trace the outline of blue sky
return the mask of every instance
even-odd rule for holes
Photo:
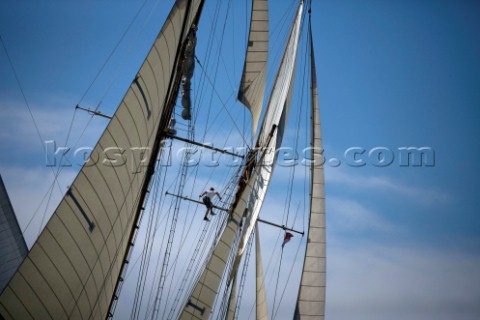
[[[333,319],[477,319],[480,313],[480,215],[479,191],[480,125],[480,5],[474,1],[313,1],[313,26],[325,154],[327,160],[334,157],[342,161],[339,167],[326,166],[328,264],[327,317]],[[38,205],[42,207],[25,235],[30,244],[36,236],[43,215],[51,214],[63,191],[56,188],[48,209],[41,201],[51,184],[52,174],[45,166],[44,140],[64,141],[77,103],[94,108],[101,101],[100,110],[108,114],[113,113],[129,83],[145,56],[168,11],[170,3],[148,1],[135,22],[87,94],[82,97],[140,7],[140,1],[21,1],[0,3],[0,34],[11,58],[42,138],[38,137],[4,50],[0,49],[0,170],[24,230]],[[377,147],[389,148],[395,156],[393,163],[385,167],[374,166],[371,161],[359,168],[347,165],[344,152],[351,147],[362,147],[368,151]],[[244,45],[244,27],[231,34],[228,29],[245,22],[240,12],[228,25],[226,41],[241,43],[232,46],[233,54],[224,56],[224,64],[235,63],[235,71],[227,78],[219,76],[219,86],[238,81],[243,59],[238,53]],[[105,120],[76,113],[71,141],[79,140],[77,145],[93,145],[106,124]],[[435,166],[403,167],[398,165],[398,147],[431,147],[435,154]],[[280,1],[272,9],[272,26],[280,28],[278,17],[291,2]],[[62,187],[69,184],[79,167],[64,169],[60,181]],[[287,171],[278,169],[278,178],[269,194],[277,194]],[[212,11],[206,11],[205,20],[212,21]],[[266,209],[276,207],[267,198]],[[236,4],[238,10],[245,7],[244,2]],[[80,134],[88,122],[86,134]]]

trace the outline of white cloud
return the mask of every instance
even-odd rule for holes
[[[392,194],[411,200],[421,204],[428,205],[451,202],[451,197],[446,193],[433,187],[429,186],[407,185],[399,181],[386,176],[357,175],[348,174],[337,167],[332,169],[327,169],[325,178],[327,183],[338,184],[351,188],[357,188],[361,190],[369,190],[377,192]]]
[[[9,150],[19,154],[32,155],[32,153],[44,152],[44,145],[46,140],[54,140],[60,145],[64,144],[69,133],[70,126],[72,126],[71,134],[68,145],[72,148],[77,141],[84,146],[93,146],[103,129],[107,123],[104,119],[92,118],[88,113],[81,111],[77,111],[74,118],[74,102],[70,99],[62,97],[62,95],[52,95],[40,103],[34,104],[30,104],[30,111],[23,101],[16,101],[1,97],[2,103],[2,108],[0,108],[0,139],[1,145],[4,150]]]
[[[397,230],[397,228],[386,221],[377,212],[354,200],[333,196],[328,198],[327,202],[328,220],[331,224],[329,229],[337,231],[356,231],[360,232],[365,231],[372,231],[391,232]]]
[[[480,312],[480,256],[472,254],[427,248],[388,247],[373,243],[360,246],[331,246],[328,253],[327,316],[331,320],[340,319],[387,319],[391,320],[400,319],[436,319],[477,319]]]

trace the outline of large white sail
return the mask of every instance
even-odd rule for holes
[[[241,194],[238,201],[234,204],[232,214],[225,229],[215,247],[191,294],[186,302],[179,319],[208,319],[210,314],[230,257],[241,222],[247,209],[247,218],[242,227],[246,230],[241,238],[242,243],[231,272],[230,281],[236,272],[240,258],[243,253],[246,243],[252,231],[265,196],[272,171],[275,155],[274,149],[277,144],[277,139],[281,141],[283,134],[279,133],[278,127],[288,111],[289,89],[292,82],[300,33],[303,8],[303,1],[301,1],[292,26],[289,38],[275,82],[257,144],[264,149],[258,161],[255,165],[253,172]]]
[[[281,143],[283,139],[284,130],[290,107],[290,103],[293,86],[294,75],[303,10],[303,1],[301,1],[292,26],[289,39],[277,74],[262,125],[257,144],[262,150],[260,151],[262,155],[255,167],[254,173],[250,179],[243,200],[248,202],[248,209],[249,213],[246,219],[243,233],[237,255],[237,260],[241,257],[254,227],[261,209],[273,172],[276,156],[276,149]]]
[[[252,137],[254,137],[262,109],[266,80],[266,76],[268,53],[268,32],[269,28],[268,11],[268,0],[253,0],[252,5],[252,10],[246,57],[242,77],[238,94],[238,99],[251,111],[252,117]]]
[[[324,319],[325,299],[326,271],[325,197],[324,184],[324,173],[322,157],[322,140],[320,122],[317,82],[312,39],[310,29],[311,61],[311,102],[312,106],[311,127],[311,139],[313,148],[312,155],[313,162],[311,168],[311,192],[310,213],[307,244],[300,287],[296,310],[294,319]]]
[[[138,154],[159,146],[159,135],[166,127],[170,116],[165,109],[167,99],[174,93],[171,85],[176,73],[180,49],[202,0],[177,0],[172,10],[147,57],[120,105],[92,152],[91,159],[99,159],[95,164],[91,163],[83,167],[29,253],[0,297],[0,314],[7,319],[105,319],[129,244],[131,234],[142,204],[142,192],[145,188],[150,174],[138,159],[146,159]]]

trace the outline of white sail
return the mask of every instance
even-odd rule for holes
[[[0,297],[0,313],[7,319],[105,319],[129,244],[131,234],[141,206],[141,191],[145,189],[148,174],[143,161],[134,161],[135,158],[145,160],[146,155],[139,157],[139,153],[159,145],[159,135],[166,127],[170,116],[164,110],[167,98],[174,93],[170,84],[175,77],[180,49],[202,0],[178,0],[172,10],[147,57],[120,105],[92,152],[91,159],[98,159],[97,163],[89,163],[83,167],[26,258]]]
[[[242,77],[238,94],[238,99],[251,111],[252,117],[252,137],[254,137],[262,109],[266,80],[266,74],[268,54],[268,31],[269,27],[268,10],[268,0],[253,0],[252,5],[252,10],[246,57]]]
[[[288,112],[288,103],[289,89],[293,76],[301,25],[303,4],[301,0],[290,35],[275,82],[257,145],[271,152],[261,152],[261,156],[253,171],[252,175],[241,193],[240,200],[234,205],[232,215],[226,226],[190,296],[186,302],[179,319],[208,319],[209,317],[232,251],[235,239],[245,212],[248,207],[249,214],[243,228],[247,228],[241,239],[248,239],[253,229],[265,195],[271,175],[275,156],[274,150],[278,140],[282,140],[282,134],[278,134],[279,130],[275,129],[280,124],[283,112]],[[231,274],[235,273],[246,244],[244,240],[236,259]],[[229,276],[230,281],[235,277]]]
[[[248,184],[243,200],[249,202],[248,207],[249,213],[246,219],[243,233],[237,255],[237,260],[241,257],[246,247],[247,242],[252,232],[261,209],[273,172],[276,156],[276,149],[281,143],[283,139],[284,129],[290,107],[290,103],[293,86],[294,74],[303,10],[303,1],[301,1],[291,30],[289,39],[277,74],[269,101],[257,144],[262,150],[263,155],[255,166],[255,170]]]
[[[0,293],[4,289],[20,264],[28,253],[28,249],[24,239],[14,211],[4,184],[0,174],[0,255],[0,282]]]
[[[258,224],[257,222],[255,233],[256,257],[256,320],[268,320],[268,308],[266,296],[265,283],[262,260],[260,244],[260,238]]]
[[[311,192],[310,213],[307,244],[300,287],[296,310],[294,319],[324,319],[326,274],[326,255],[325,210],[324,171],[322,157],[322,142],[317,85],[316,73],[312,40],[310,31],[311,59],[311,102],[312,106],[311,127],[311,138],[313,149],[312,156],[313,162],[311,168]]]

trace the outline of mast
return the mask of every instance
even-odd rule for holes
[[[153,169],[152,165],[155,161],[160,150],[163,131],[167,128],[178,89],[178,84],[181,47],[203,4],[203,0],[177,0],[155,42],[117,110],[93,150],[90,159],[101,159],[96,162],[84,165],[27,256],[0,297],[0,314],[7,319],[38,319],[103,318],[107,316],[111,299],[118,285],[117,280],[121,272],[141,210]],[[135,161],[134,153],[141,154],[141,161]],[[149,155],[147,168],[142,165]]]
[[[237,279],[236,277],[233,281],[232,287],[229,298],[227,311],[226,316],[226,320],[234,320],[235,318],[237,306],[237,293],[236,295],[237,289]]]
[[[275,159],[275,147],[281,142],[283,135],[283,124],[287,117],[289,109],[290,86],[292,82],[300,32],[303,8],[303,1],[301,1],[297,11],[277,75],[259,136],[257,144],[261,149],[255,162],[250,162],[254,157],[247,158],[247,166],[252,166],[251,170],[246,170],[246,175],[241,177],[247,179],[246,185],[238,190],[237,199],[232,206],[230,217],[224,230],[213,250],[206,265],[185,304],[179,319],[208,319],[210,315],[224,276],[228,274],[228,286],[235,277],[236,271],[246,243],[253,229],[264,199],[273,170]],[[236,244],[239,240],[243,241],[236,251]],[[230,268],[233,258],[236,262]]]
[[[311,181],[310,190],[311,188],[310,213],[308,232],[308,237],[303,268],[297,304],[295,312],[294,319],[324,319],[326,274],[326,254],[325,209],[324,172],[322,158],[322,142],[319,107],[316,73],[311,25],[309,22],[310,55],[311,59],[311,141],[312,146]]]
[[[268,308],[266,296],[265,283],[262,260],[260,244],[260,237],[259,232],[258,223],[256,224],[255,237],[256,263],[256,320],[268,320]]]
[[[256,320],[268,320],[268,308],[266,295],[265,284],[263,269],[262,257],[260,243],[260,235],[259,233],[258,222],[255,227],[255,253],[256,289],[255,303],[256,311]],[[235,319],[235,313],[237,308],[236,285],[238,277],[234,277],[231,291],[229,301],[227,312],[227,320],[231,320]]]

